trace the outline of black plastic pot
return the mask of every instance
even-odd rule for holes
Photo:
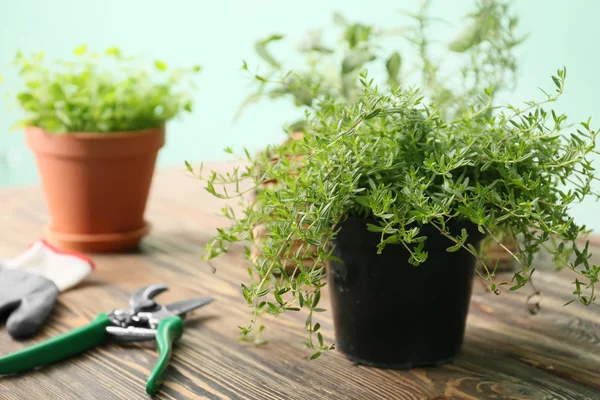
[[[341,229],[336,239],[334,255],[343,262],[332,262],[329,266],[328,281],[330,289],[336,336],[337,347],[350,359],[360,364],[386,368],[404,369],[418,366],[437,365],[450,362],[456,358],[462,346],[473,281],[476,259],[465,250],[449,253],[445,249],[453,244],[431,226],[424,226],[421,232],[428,237],[425,247],[429,257],[425,263],[417,267],[408,263],[409,253],[401,244],[387,245],[382,254],[376,253],[381,234],[368,231],[365,223],[377,223],[366,219],[350,217],[340,225]],[[473,225],[468,223],[454,225],[450,230],[459,233],[461,228],[465,228],[469,234],[468,242],[478,247],[483,237]]]

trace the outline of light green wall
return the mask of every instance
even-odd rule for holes
[[[396,1],[318,0],[287,1],[277,0],[223,0],[210,2],[201,0],[103,0],[15,0],[0,2],[0,71],[4,70],[5,82],[0,88],[0,94],[17,87],[18,81],[5,68],[19,49],[25,52],[43,51],[50,57],[68,55],[73,47],[85,41],[93,49],[116,45],[124,50],[163,59],[172,65],[200,63],[205,67],[200,77],[194,113],[169,125],[168,145],[160,152],[160,166],[174,165],[181,166],[184,160],[224,160],[223,147],[233,144],[236,149],[247,146],[254,150],[282,138],[281,124],[299,115],[299,111],[286,102],[264,102],[249,108],[240,120],[233,122],[233,116],[241,100],[248,91],[249,78],[239,70],[243,59],[256,66],[257,61],[252,50],[255,39],[276,32],[286,34],[287,40],[274,46],[283,59],[293,56],[288,52],[306,29],[330,26],[332,12],[341,11],[350,19],[392,27],[405,23],[397,9],[417,9],[419,1],[415,0]],[[537,86],[548,87],[550,74],[564,65],[568,67],[567,90],[558,107],[576,120],[599,114],[597,94],[600,90],[600,58],[597,47],[600,30],[597,18],[600,13],[600,0],[515,0],[515,8],[521,16],[521,28],[532,33],[521,52],[521,76],[519,88],[506,99],[517,101],[537,97]],[[21,132],[5,133],[20,113],[1,106],[0,115],[0,185],[34,184],[38,179],[33,159],[25,147]],[[434,0],[436,14],[456,25],[440,28],[441,35],[456,28],[457,21],[472,5],[472,0]],[[576,218],[600,230],[600,216],[595,213],[596,203],[590,202],[573,209]],[[2,153],[8,153],[14,164],[9,169],[2,165]]]

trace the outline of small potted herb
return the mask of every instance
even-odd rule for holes
[[[307,314],[305,327],[314,359],[333,346],[323,342],[317,315],[325,309],[320,300],[324,285],[329,284],[337,345],[347,357],[362,364],[401,368],[450,362],[460,353],[475,271],[494,293],[522,288],[533,277],[533,258],[541,248],[548,248],[558,266],[570,269],[574,274],[574,298],[586,305],[593,304],[600,267],[589,263],[588,245],[580,246],[577,239],[586,231],[569,216],[570,206],[593,194],[589,186],[596,178],[591,161],[598,133],[586,121],[574,128],[566,126],[566,116],[545,108],[563,93],[566,71],[561,69],[553,79],[557,90],[538,102],[529,102],[522,108],[507,106],[490,108],[489,102],[471,107],[451,122],[442,117],[436,105],[424,103],[418,90],[395,89],[389,94],[379,92],[364,74],[360,79],[365,91],[350,106],[331,98],[322,102],[316,112],[307,118],[305,138],[269,147],[268,151],[279,156],[277,163],[265,163],[264,156],[249,157],[247,167],[228,174],[213,173],[207,181],[207,190],[220,198],[242,197],[249,187],[259,186],[263,180],[274,179],[281,183],[276,190],[261,190],[257,200],[240,213],[225,207],[225,214],[233,221],[206,246],[206,259],[225,253],[232,243],[253,241],[255,227],[265,225],[270,235],[260,243],[261,254],[251,261],[252,281],[241,284],[243,296],[254,311],[250,326],[242,327],[242,335],[259,334],[263,329],[258,318],[263,313],[277,315],[284,312],[304,310]],[[482,257],[479,246],[486,236],[498,241],[493,232],[500,228],[523,238],[510,255],[520,264],[511,281],[501,281]],[[294,275],[286,273],[285,263],[292,263],[297,271]],[[307,245],[291,249],[298,240]],[[489,99],[493,94],[488,89],[482,96]],[[475,269],[477,260],[483,264],[483,270]],[[573,258],[564,256],[570,250]]]
[[[86,252],[102,252],[123,250],[136,246],[150,228],[143,217],[158,152],[165,142],[165,123],[184,112],[191,112],[192,101],[187,89],[187,77],[199,71],[200,67],[167,71],[167,65],[161,61],[154,61],[149,68],[136,58],[122,55],[118,48],[110,48],[101,54],[88,52],[86,45],[74,49],[74,60],[57,60],[48,65],[42,53],[27,57],[19,53],[14,63],[25,86],[15,97],[26,116],[16,125],[25,129],[27,145],[35,154],[42,185],[50,214],[50,222],[46,234],[51,241],[63,248]]]

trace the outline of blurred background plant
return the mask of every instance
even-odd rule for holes
[[[33,125],[53,134],[72,132],[93,132],[104,133],[136,130],[160,127],[183,112],[192,112],[192,100],[189,90],[196,85],[187,77],[201,70],[199,66],[169,70],[165,62],[158,60],[151,61],[123,54],[119,48],[111,47],[102,52],[90,51],[84,43],[73,50],[75,58],[68,60],[59,59],[49,60],[40,52],[27,56],[19,52],[12,64],[17,70],[23,85],[14,100],[25,113],[25,117],[14,124],[15,129]],[[161,76],[152,75],[156,70]]]
[[[432,25],[448,23],[432,16],[432,0],[424,0],[417,12],[402,12],[411,19],[411,24],[390,29],[360,22],[350,22],[340,13],[333,14],[333,21],[339,32],[337,43],[325,44],[320,31],[308,31],[296,48],[304,57],[304,68],[284,69],[284,63],[271,53],[269,45],[285,38],[280,34],[273,34],[256,42],[254,47],[257,54],[271,69],[265,74],[253,74],[256,90],[245,99],[240,108],[238,115],[249,105],[266,98],[277,99],[284,97],[292,100],[297,107],[318,108],[318,98],[331,97],[347,103],[355,101],[360,94],[358,79],[361,70],[385,67],[386,79],[384,86],[393,87],[406,83],[408,76],[418,75],[417,81],[428,99],[439,105],[442,115],[448,118],[454,118],[478,100],[483,90],[491,87],[494,93],[515,89],[518,66],[515,50],[525,39],[527,35],[517,35],[518,17],[510,6],[511,2],[503,0],[478,0],[475,4],[475,9],[464,17],[460,31],[444,46],[445,52],[433,55],[431,49],[432,43],[440,41],[431,34]],[[403,57],[400,50],[391,50],[382,44],[390,40],[397,44],[399,39],[407,41],[417,49],[416,58],[410,59]],[[292,130],[299,129],[302,125],[292,125]],[[243,69],[249,70],[248,64],[244,63]]]

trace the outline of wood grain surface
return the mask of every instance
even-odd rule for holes
[[[336,350],[313,361],[306,360],[309,353],[302,345],[304,315],[291,313],[266,321],[266,347],[238,342],[238,325],[247,323],[251,314],[240,294],[239,285],[248,278],[240,247],[209,265],[201,259],[202,249],[217,227],[227,223],[216,214],[223,205],[203,190],[202,184],[179,169],[157,172],[146,216],[154,228],[138,250],[120,255],[92,255],[98,269],[90,279],[77,288],[62,294],[47,326],[33,339],[23,342],[13,341],[0,323],[0,354],[6,354],[88,323],[98,313],[126,306],[129,294],[140,286],[160,282],[169,283],[170,290],[159,297],[162,303],[198,296],[213,295],[217,301],[188,317],[184,334],[177,347],[163,388],[156,397],[162,399],[537,399],[600,399],[600,306],[563,305],[570,299],[572,277],[565,272],[555,273],[547,260],[540,256],[535,284],[542,290],[541,311],[531,316],[526,305],[529,289],[495,296],[476,283],[472,300],[463,350],[459,359],[451,365],[406,371],[382,370],[354,365]],[[144,383],[158,355],[153,345],[124,345],[109,342],[78,357],[22,375],[0,377],[0,400],[52,399],[145,399]],[[0,189],[0,257],[15,256],[41,236],[47,215],[41,190],[34,188]],[[330,313],[322,313],[320,321],[326,342],[335,341]],[[211,166],[225,170],[231,165]],[[326,291],[322,303],[329,304]]]

